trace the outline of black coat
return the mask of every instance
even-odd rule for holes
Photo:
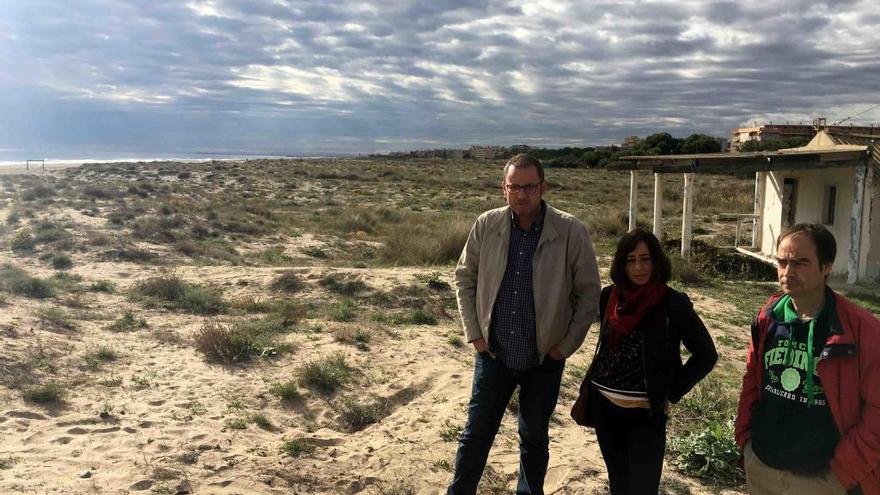
[[[718,357],[713,341],[703,322],[693,309],[693,304],[685,293],[669,288],[667,293],[659,304],[647,310],[644,317],[637,326],[642,332],[644,339],[644,361],[647,391],[652,413],[664,413],[666,399],[675,404],[710,372],[717,361]],[[603,288],[600,297],[600,323],[604,321],[605,312],[612,286]],[[682,362],[680,347],[682,343],[691,354],[686,362]],[[601,345],[607,327],[604,323],[600,325],[599,345]]]

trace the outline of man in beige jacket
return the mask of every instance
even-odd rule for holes
[[[517,494],[541,494],[549,458],[549,420],[556,405],[565,359],[579,348],[597,314],[600,283],[595,255],[588,232],[582,223],[569,214],[548,206],[541,198],[547,189],[541,161],[521,153],[508,161],[503,170],[502,189],[508,206],[485,212],[478,217],[470,233],[455,271],[456,294],[466,337],[476,350],[475,367],[467,424],[460,438],[453,479],[448,489],[448,495],[474,494],[505,410],[515,388],[520,386],[519,401],[520,469]]]

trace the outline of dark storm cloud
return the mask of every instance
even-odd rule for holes
[[[693,2],[610,2],[469,0],[320,2],[268,0],[158,1],[150,2],[37,0],[9,3],[0,19],[0,147],[95,145],[187,149],[233,149],[268,152],[372,151],[430,146],[464,146],[477,143],[592,144],[615,142],[627,135],[666,131],[681,135],[699,131],[723,136],[729,128],[756,119],[799,120],[819,114],[838,119],[879,102],[880,36],[876,33],[877,15],[869,0],[809,5],[789,0]],[[880,110],[863,117],[880,121]]]

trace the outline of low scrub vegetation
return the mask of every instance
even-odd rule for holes
[[[340,354],[335,354],[308,363],[304,365],[300,372],[301,384],[311,389],[324,393],[333,393],[344,385],[350,383],[354,378],[355,370],[347,362],[344,355]]]
[[[19,268],[7,264],[0,266],[0,289],[9,292],[13,294],[31,298],[42,299],[51,297],[55,294],[51,283],[45,280],[30,276],[27,272]]]
[[[266,357],[275,355],[279,352],[288,352],[293,349],[291,345],[280,342],[279,336],[288,330],[282,319],[271,315],[264,318],[251,320],[240,320],[229,324],[225,324],[215,321],[207,321],[193,336],[193,340],[196,350],[203,354],[208,362],[229,364],[244,362],[256,357]]]
[[[222,297],[219,291],[186,282],[173,273],[166,273],[159,276],[149,278],[137,283],[132,290],[132,295],[137,299],[160,303],[171,308],[179,309],[197,314],[211,315],[225,312],[228,306]]]

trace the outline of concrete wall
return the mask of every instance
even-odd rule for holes
[[[833,274],[845,274],[847,270],[850,235],[850,220],[852,209],[855,168],[827,169],[803,171],[780,171],[768,173],[765,188],[764,216],[761,252],[766,255],[776,255],[776,241],[783,228],[782,190],[785,177],[797,179],[795,223],[817,223],[822,221],[826,186],[837,186],[837,196],[834,223],[826,226],[832,233],[837,241],[837,255],[832,270]],[[880,271],[880,253],[862,253],[867,266],[874,266],[876,271]],[[875,202],[880,206],[880,198],[875,198]],[[868,228],[869,223],[865,223],[863,228]]]

